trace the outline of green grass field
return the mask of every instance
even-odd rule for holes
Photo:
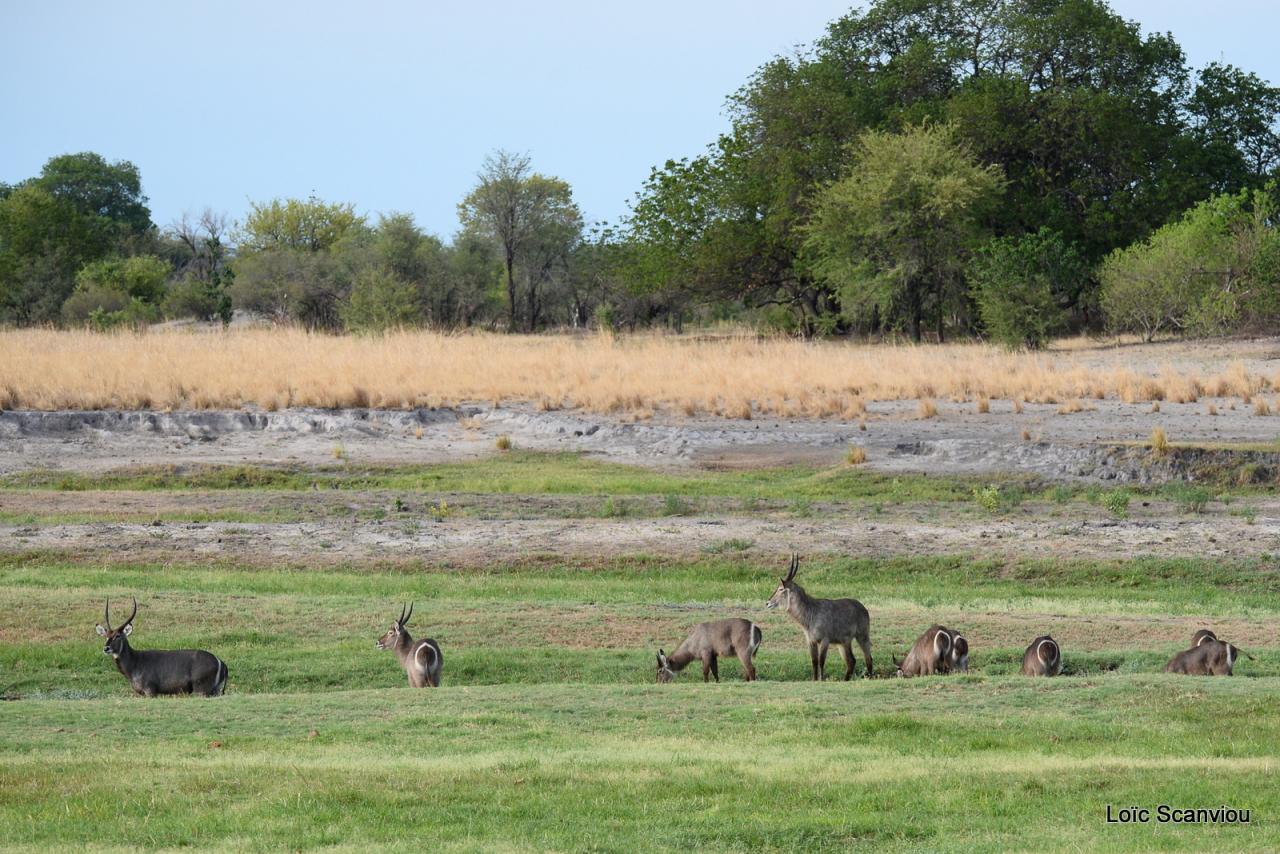
[[[980,554],[877,559],[813,554],[798,578],[813,595],[856,596],[870,609],[877,679],[813,684],[799,626],[762,606],[776,582],[779,562],[761,554],[716,553],[690,542],[688,557],[560,558],[553,552],[475,568],[439,561],[264,564],[200,558],[149,564],[68,553],[0,551],[0,746],[0,846],[7,850],[170,848],[227,849],[563,850],[1222,851],[1280,849],[1280,642],[1280,564],[1266,557],[1235,561],[1126,557],[1105,561],[990,558]],[[843,470],[689,475],[638,473],[572,459],[518,455],[505,461],[377,473],[377,484],[343,483],[342,489],[442,490],[550,493],[569,482],[594,501],[625,496],[662,505],[664,496],[752,498],[767,486],[767,500],[880,501],[909,482]],[[229,694],[219,699],[134,697],[93,634],[105,597],[126,610],[131,594],[141,601],[132,641],[137,648],[207,647],[230,665]],[[765,631],[756,684],[742,683],[736,660],[722,663],[722,684],[703,685],[695,665],[674,685],[653,685],[654,650],[671,649],[702,619],[749,616]],[[891,679],[892,659],[935,619],[965,631],[973,647],[970,675],[916,680]],[[393,656],[373,646],[407,599],[418,603],[410,630],[437,638],[446,655],[442,690],[411,691]],[[1253,654],[1230,680],[1162,675],[1163,663],[1206,623]],[[1107,825],[1106,807],[1232,807],[1251,810],[1250,825]],[[221,490],[259,513],[264,484],[194,483],[134,473],[84,479],[69,488]],[[1028,680],[1017,673],[1028,640],[1047,630],[1062,642],[1066,667],[1059,680]],[[957,499],[970,484],[931,477],[911,499],[978,513]],[[56,487],[14,478],[10,490]]]

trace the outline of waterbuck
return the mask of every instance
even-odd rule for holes
[[[1058,644],[1049,634],[1035,638],[1025,651],[1022,669],[1023,674],[1029,676],[1055,676],[1061,673],[1061,652]]]
[[[97,634],[106,638],[103,652],[113,658],[121,674],[125,676],[136,693],[148,697],[177,694],[199,694],[211,697],[222,695],[229,672],[224,662],[205,650],[133,650],[128,640],[138,608],[135,597],[131,616],[115,629],[111,628],[108,599],[104,613],[104,623],[96,626]]]
[[[935,624],[925,631],[918,639],[901,662],[894,659],[897,669],[897,675],[907,677],[931,675],[949,672],[951,665],[951,657],[954,647],[954,637],[951,631],[940,625]]]
[[[1253,660],[1250,656],[1231,644],[1213,639],[1201,639],[1197,645],[1174,656],[1165,667],[1165,672],[1190,675],[1211,676],[1232,676],[1235,661],[1242,655]]]
[[[657,681],[662,684],[674,681],[677,673],[694,660],[701,660],[705,683],[711,675],[719,682],[717,657],[736,655],[742,664],[746,681],[754,681],[756,677],[753,657],[762,640],[762,630],[748,619],[733,618],[698,624],[692,631],[685,641],[668,657],[661,648],[657,655]]]
[[[426,687],[439,687],[442,673],[443,657],[438,643],[432,639],[425,639],[415,642],[405,627],[412,615],[413,607],[411,602],[406,608],[402,606],[401,616],[375,644],[378,649],[394,651],[407,675],[410,686],[417,688]]]
[[[782,605],[793,619],[801,625],[809,645],[814,681],[825,680],[825,661],[829,645],[834,643],[840,647],[846,664],[845,680],[851,679],[855,668],[852,643],[856,640],[863,652],[867,678],[873,673],[869,636],[869,613],[862,604],[852,599],[822,599],[811,597],[794,580],[799,564],[799,557],[793,553],[788,572],[765,605],[772,610]]]

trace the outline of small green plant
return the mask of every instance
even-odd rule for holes
[[[974,487],[972,491],[975,502],[984,510],[989,513],[996,513],[1000,508],[1001,500],[1000,491],[998,487],[994,485],[989,485],[985,487]]]
[[[1257,517],[1257,511],[1255,507],[1245,505],[1230,511],[1231,515],[1244,519],[1248,525],[1255,525]]]
[[[1070,501],[1074,494],[1072,489],[1063,485],[1057,485],[1051,490],[1050,497],[1055,503],[1064,504]]]
[[[797,517],[806,518],[813,515],[812,501],[806,498],[796,498],[791,503],[791,513]]]
[[[1209,490],[1203,487],[1184,487],[1174,492],[1174,500],[1185,513],[1199,514],[1203,511],[1213,496]]]
[[[435,522],[445,522],[454,512],[454,508],[443,498],[436,504],[429,506],[429,512]]]
[[[344,446],[340,444],[334,446],[332,450],[332,455],[335,459],[344,461],[348,459],[348,456]]]
[[[1127,518],[1131,495],[1127,489],[1120,488],[1104,493],[1101,499],[1102,506],[1116,518]]]
[[[683,498],[676,494],[667,494],[664,499],[663,516],[677,516],[686,515],[691,512],[692,508]]]
[[[495,444],[496,448],[500,451],[507,451],[511,450],[513,446],[511,438],[507,435],[504,434],[497,437]]]
[[[393,507],[394,511],[398,513],[408,512],[408,505],[401,497],[397,496],[394,500]]]
[[[602,517],[607,518],[621,518],[627,516],[629,511],[627,504],[623,501],[608,497],[605,501],[601,513]]]

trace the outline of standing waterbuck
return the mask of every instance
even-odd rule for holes
[[[802,628],[809,646],[813,671],[813,679],[817,681],[825,679],[825,661],[829,645],[834,643],[840,647],[846,664],[845,680],[851,679],[855,668],[852,644],[856,639],[863,653],[867,678],[873,674],[869,635],[869,615],[867,609],[858,601],[851,599],[822,599],[811,597],[794,580],[799,564],[799,557],[793,553],[788,572],[765,605],[767,609],[775,609],[781,605]]]
[[[394,651],[406,673],[410,685],[415,688],[440,686],[443,663],[443,658],[438,642],[429,638],[415,642],[405,627],[412,615],[413,607],[411,602],[406,609],[403,605],[401,615],[386,633],[375,643],[378,649]]]
[[[96,626],[97,634],[106,638],[103,652],[113,658],[121,674],[125,676],[136,693],[148,697],[177,694],[199,694],[211,697],[222,695],[229,672],[224,662],[205,650],[133,650],[128,640],[138,608],[135,597],[131,616],[117,628],[111,628],[108,599],[104,613],[104,623]]]
[[[719,682],[717,657],[736,655],[743,665],[745,681],[754,681],[756,677],[753,657],[762,640],[762,630],[748,619],[733,618],[698,624],[692,631],[685,641],[669,657],[660,649],[657,655],[657,681],[662,684],[674,681],[677,673],[694,660],[701,660],[704,683],[712,676]]]
[[[1023,674],[1029,676],[1057,676],[1061,671],[1061,651],[1057,642],[1049,634],[1035,638],[1025,651],[1022,669]]]
[[[1235,662],[1242,655],[1252,661],[1252,657],[1232,644],[1220,641],[1215,638],[1200,638],[1195,646],[1176,655],[1166,664],[1165,672],[1190,675],[1213,676],[1232,676]]]
[[[952,656],[955,646],[955,639],[959,637],[945,627],[936,624],[924,632],[918,639],[901,662],[894,659],[897,669],[897,675],[905,677],[923,676],[949,672],[951,668]],[[967,644],[966,644],[965,666],[967,669]]]

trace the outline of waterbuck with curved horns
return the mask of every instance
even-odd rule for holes
[[[376,641],[376,648],[384,650],[393,650],[406,672],[410,686],[416,688],[440,686],[443,663],[443,658],[438,642],[429,638],[415,642],[405,627],[413,614],[413,602],[406,606],[402,606],[401,616],[381,638]]]
[[[834,643],[840,647],[846,664],[845,680],[851,680],[855,667],[852,645],[855,639],[863,652],[866,677],[873,675],[869,636],[869,613],[861,603],[852,599],[823,599],[811,597],[794,580],[799,564],[799,555],[792,554],[788,572],[765,605],[770,610],[783,605],[787,612],[802,628],[809,645],[814,681],[825,680],[825,661],[829,645]]]
[[[134,597],[132,614],[117,628],[111,628],[108,599],[104,613],[104,624],[96,626],[97,634],[106,638],[103,652],[113,658],[121,674],[125,676],[136,693],[147,697],[178,694],[199,694],[211,697],[222,695],[228,675],[226,663],[205,650],[133,650],[127,639],[132,632],[138,606]]]

